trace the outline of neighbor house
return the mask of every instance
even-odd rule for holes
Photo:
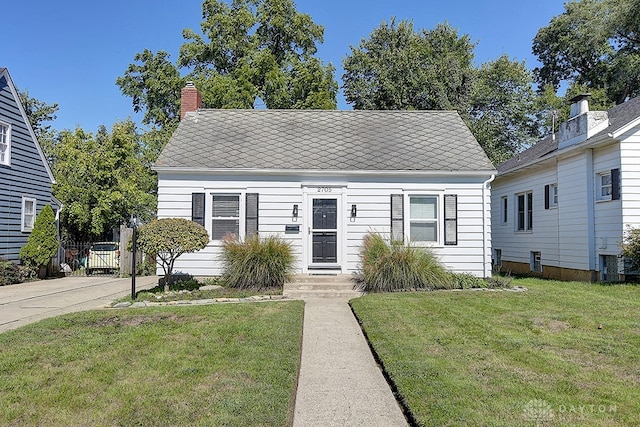
[[[221,274],[220,256],[222,241],[228,233],[243,238],[252,234],[280,236],[290,242],[295,253],[298,273],[351,273],[358,270],[360,249],[365,235],[372,232],[432,249],[448,269],[483,277],[491,274],[490,229],[490,182],[495,172],[494,167],[457,113],[452,111],[221,110],[200,108],[200,95],[191,83],[182,92],[182,120],[153,168],[158,172],[158,218],[188,218],[205,226],[212,240],[204,250],[179,257],[174,267],[178,271],[200,276]]]
[[[625,229],[640,226],[640,98],[636,98],[606,111],[589,111],[587,94],[573,99],[570,119],[561,124],[558,133],[543,140],[499,166],[498,174],[492,185],[492,231],[494,264],[503,271],[523,273],[564,280],[614,281],[623,280],[626,272],[621,250]]]
[[[23,106],[7,69],[0,67],[0,258],[17,262],[20,249],[26,244],[38,213],[46,204],[50,204],[56,211],[60,205],[52,196],[53,175],[43,153],[27,117]]]

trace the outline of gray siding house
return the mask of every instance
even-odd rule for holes
[[[431,249],[449,269],[483,277],[491,275],[490,216],[490,182],[496,170],[456,111],[330,111],[308,110],[220,110],[199,108],[200,97],[192,85],[182,90],[183,119],[154,166],[158,174],[158,218],[186,218],[203,224],[210,234],[210,244],[200,252],[182,255],[175,264],[175,270],[198,276],[221,274],[220,254],[223,238],[230,233],[241,238],[257,233],[262,236],[277,235],[290,242],[296,255],[298,273],[328,272],[346,274],[359,269],[359,253],[365,234],[373,232]]]
[[[51,190],[54,179],[52,173],[35,136],[19,98],[16,89],[6,68],[0,68],[0,258],[17,262],[20,249],[26,244],[37,215],[46,204],[50,204],[55,210],[58,206],[54,201]]]

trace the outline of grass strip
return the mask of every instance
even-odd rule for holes
[[[378,356],[418,424],[428,426],[468,425],[473,426],[559,425],[592,426],[619,426],[640,425],[640,351],[640,287],[625,285],[607,286],[596,284],[556,282],[531,279],[518,279],[512,284],[527,287],[528,292],[479,292],[475,291],[372,294],[352,301],[352,306]]]
[[[286,424],[292,407],[300,354],[303,312],[303,302],[272,303],[92,311],[52,318],[18,329],[0,334],[0,425],[14,426],[35,425],[60,426],[144,425],[163,426],[246,425],[269,426]]]

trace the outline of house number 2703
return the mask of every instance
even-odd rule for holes
[[[319,187],[318,189],[317,187],[317,192],[322,193],[327,193],[332,192],[332,188],[328,187]]]

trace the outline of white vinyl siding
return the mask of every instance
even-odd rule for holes
[[[553,167],[547,164],[537,169],[530,170],[518,176],[498,177],[492,184],[492,192],[497,195],[493,198],[492,219],[493,224],[499,224],[503,217],[504,201],[504,194],[508,195],[508,211],[509,216],[507,226],[498,226],[492,228],[492,240],[493,246],[501,249],[502,262],[515,262],[529,266],[530,260],[530,251],[545,251],[545,265],[556,265],[558,254],[557,236],[559,231],[558,222],[559,209],[544,209],[544,188],[551,182],[555,182],[559,180]],[[531,214],[533,215],[533,222],[534,230],[528,231],[524,230],[518,231],[517,208],[517,195],[528,193],[532,194]],[[526,229],[526,207],[524,208],[525,227]],[[563,204],[565,199],[563,191]],[[524,201],[526,206],[526,195]]]
[[[486,176],[466,178],[423,178],[410,182],[403,182],[395,178],[385,182],[341,176],[328,177],[307,183],[304,178],[293,176],[255,176],[213,177],[204,175],[160,174],[158,190],[158,218],[179,217],[191,219],[192,193],[207,193],[206,222],[209,233],[212,219],[211,194],[240,194],[240,234],[245,233],[244,204],[245,194],[259,193],[259,236],[277,235],[291,244],[296,261],[296,270],[300,273],[307,272],[309,253],[308,241],[309,213],[309,199],[318,195],[316,188],[331,189],[331,193],[321,193],[325,196],[339,199],[339,222],[341,229],[338,251],[341,257],[339,263],[344,274],[357,273],[360,263],[359,254],[364,236],[373,231],[388,239],[391,231],[391,194],[404,194],[404,222],[408,221],[408,199],[410,195],[439,195],[438,220],[442,223],[443,195],[457,195],[457,245],[434,245],[433,251],[447,268],[456,272],[468,272],[482,278],[491,274],[489,189],[482,189]],[[223,269],[220,259],[222,241],[212,240],[206,248],[195,253],[185,254],[177,259],[174,269],[200,276],[219,275]],[[356,204],[357,216],[351,218],[351,207]],[[298,217],[293,216],[293,205],[298,205]],[[299,225],[299,231],[286,231],[287,227],[295,229]],[[407,224],[404,231],[408,238],[409,229]],[[440,239],[445,238],[440,227]]]
[[[621,138],[620,149],[621,198],[621,209],[622,213],[621,224],[625,227],[628,225],[635,227],[640,227],[640,168],[637,167],[640,163],[640,131],[636,129]]]

